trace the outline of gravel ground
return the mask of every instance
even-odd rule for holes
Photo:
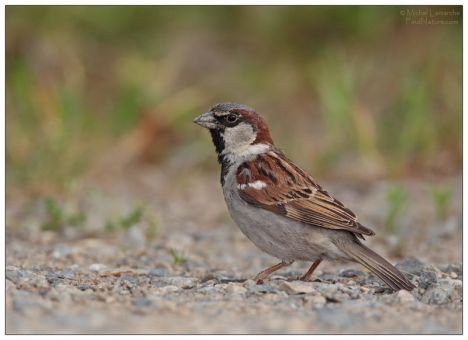
[[[42,204],[11,194],[7,199],[6,316],[7,333],[253,333],[462,333],[461,200],[460,179],[448,179],[443,183],[454,190],[448,215],[443,221],[435,218],[427,183],[412,181],[403,183],[408,193],[407,207],[398,222],[400,229],[391,233],[384,233],[380,227],[387,213],[385,193],[389,183],[379,182],[363,187],[341,183],[326,186],[356,212],[365,225],[374,226],[377,236],[369,239],[367,244],[388,258],[407,274],[418,287],[411,293],[404,291],[393,293],[364,268],[354,264],[337,265],[326,261],[317,269],[314,282],[305,283],[295,279],[306,270],[310,263],[295,263],[261,285],[255,284],[251,279],[256,273],[278,261],[256,249],[241,233],[228,218],[217,183],[199,174],[188,176],[182,172],[174,181],[168,181],[161,172],[149,171],[129,175],[121,181],[96,178],[80,185],[72,198],[60,198],[65,210],[79,207],[87,212],[86,227],[65,227],[59,231],[43,231],[40,224],[48,218]],[[144,202],[144,218],[124,230],[105,231],[106,220],[118,220],[119,213]],[[157,234],[150,238],[148,232],[149,216],[157,218]]]

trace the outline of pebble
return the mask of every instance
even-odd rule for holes
[[[248,290],[253,293],[261,294],[270,293],[275,293],[277,292],[277,288],[269,284],[256,284],[248,287]]]
[[[107,267],[106,265],[99,263],[93,263],[95,264],[91,264],[88,268],[91,272],[99,272],[104,271]]]
[[[232,283],[230,283],[226,286],[225,290],[227,293],[239,295],[244,294],[247,292],[247,289],[241,285]]]
[[[197,288],[197,292],[202,293],[206,295],[211,295],[213,296],[218,294],[222,294],[225,292],[222,286],[220,285],[206,285],[208,286],[204,286],[198,289]]]
[[[415,258],[407,258],[397,264],[396,267],[398,269],[412,274],[419,275],[424,268],[425,267],[424,263],[419,260]]]
[[[304,301],[307,303],[312,304],[315,308],[320,307],[326,304],[327,301],[325,297],[321,295],[307,295],[305,296],[304,297]]]
[[[188,277],[160,277],[158,278],[154,278],[152,282],[157,284],[155,285],[172,285],[183,289],[187,289],[194,288],[200,280],[198,278]]]
[[[48,272],[45,277],[49,284],[53,286],[64,280],[73,280],[74,278],[74,273],[72,272]]]
[[[332,302],[340,302],[351,299],[350,293],[355,296],[359,295],[359,287],[348,287],[340,283],[332,284],[316,282],[313,282],[314,288],[327,299]],[[357,297],[352,297],[355,298]]]
[[[415,299],[413,295],[408,291],[404,290],[400,290],[396,295],[399,302],[404,303],[409,303],[415,301]]]
[[[7,266],[6,269],[5,275],[6,279],[16,284],[20,284],[34,279],[37,275],[33,272],[29,270],[24,270],[17,267],[11,266]]]
[[[126,288],[132,288],[139,285],[140,281],[138,277],[127,275],[125,275],[119,278],[120,285]]]
[[[339,274],[339,276],[349,278],[351,278],[364,275],[364,274],[362,271],[354,269],[348,269],[341,271]]]
[[[247,288],[252,288],[250,287],[256,286],[256,282],[254,280],[250,279],[246,280],[243,284],[243,286]]]
[[[143,298],[137,298],[132,301],[132,304],[137,307],[147,307],[151,305],[152,303],[152,301],[150,299],[142,297]]]
[[[167,277],[169,273],[166,269],[162,268],[157,268],[149,271],[148,275],[151,277]]]
[[[285,281],[280,284],[279,289],[286,292],[287,293],[292,295],[297,294],[305,294],[312,293],[316,292],[316,291],[313,286],[309,283],[293,281],[294,282],[292,282]]]
[[[442,270],[447,273],[452,273],[452,272],[456,273],[458,277],[462,276],[463,274],[463,268],[462,263],[457,263],[459,264],[449,264]]]
[[[439,287],[433,287],[425,292],[425,293],[422,297],[421,301],[424,303],[429,304],[435,304],[439,305],[444,304],[449,302],[449,292],[448,292],[443,289]]]
[[[368,293],[370,289],[368,287],[362,286],[361,285],[360,290],[361,292],[366,294],[367,293]]]
[[[455,279],[448,279],[444,280],[440,280],[440,286],[450,291],[450,297],[452,301],[463,298],[462,297],[463,291],[463,283],[461,280]]]
[[[424,294],[420,300],[424,303],[431,304],[435,304],[439,305],[448,303],[452,301],[460,300],[462,296],[462,280],[445,279],[439,280],[439,281],[437,286],[430,287]]]
[[[419,287],[425,289],[434,284],[437,282],[437,276],[435,272],[427,271],[422,271],[419,277]]]
[[[172,285],[169,285],[159,288],[159,293],[163,295],[165,294],[169,294],[178,291],[180,288],[176,286]]]
[[[49,291],[47,296],[53,301],[67,302],[67,301],[71,300],[71,295],[72,297],[73,293],[78,289],[73,286],[71,286],[63,284],[58,284]]]
[[[78,285],[77,288],[81,291],[88,291],[86,290],[94,291],[95,289],[94,287],[88,284],[80,284],[82,285]]]

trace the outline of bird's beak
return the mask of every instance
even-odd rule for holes
[[[217,127],[217,122],[212,113],[211,112],[207,112],[200,115],[194,119],[194,123],[195,123],[205,128],[209,129],[213,129]]]

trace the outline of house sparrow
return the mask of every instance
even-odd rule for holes
[[[397,269],[382,257],[361,243],[365,236],[373,236],[374,232],[358,222],[355,214],[327,192],[307,173],[292,162],[275,146],[265,121],[255,110],[247,106],[233,103],[222,103],[214,106],[207,112],[195,118],[194,122],[210,131],[221,166],[221,182],[226,203],[231,216],[244,234],[261,250],[281,260],[281,262],[259,273],[254,279],[260,284],[277,270],[290,265],[296,260],[313,261],[311,268],[300,278],[305,281],[310,281],[312,274],[323,259],[341,261],[353,261],[362,264],[394,290],[412,290],[415,286]]]

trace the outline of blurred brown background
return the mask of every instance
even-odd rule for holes
[[[165,6],[161,7],[131,6],[45,6],[29,7],[7,6],[7,172],[8,188],[45,189],[65,187],[117,145],[116,158],[131,153],[142,163],[163,163],[190,148],[194,167],[206,166],[214,170],[213,154],[206,134],[191,123],[193,117],[218,102],[233,101],[253,106],[267,118],[277,142],[294,159],[320,177],[360,178],[452,175],[461,172],[461,102],[462,62],[461,25],[428,25],[408,24],[401,12],[418,7],[367,6],[357,7],[299,6]]]

